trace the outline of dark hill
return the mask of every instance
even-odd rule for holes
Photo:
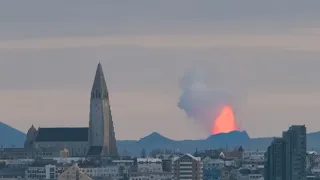
[[[256,138],[250,138],[246,131],[241,132],[237,131],[227,133],[223,133],[209,136],[207,139],[193,140],[185,140],[177,141],[167,138],[163,136],[158,133],[153,133],[143,138],[138,141],[131,140],[131,141],[117,141],[119,152],[121,155],[123,151],[130,151],[131,155],[135,155],[138,156],[143,148],[147,149],[147,152],[157,148],[174,150],[182,152],[191,153],[195,152],[197,148],[199,151],[207,149],[223,148],[227,147],[231,149],[231,148],[241,146],[246,150],[258,150],[256,149],[265,150],[269,146],[273,138],[272,137]],[[320,132],[316,132],[314,133],[309,133],[307,136],[307,141],[308,149],[320,150],[320,146],[317,139],[320,139]]]
[[[229,147],[240,146],[246,144],[250,141],[250,138],[246,132],[247,131],[238,132],[240,131],[231,131],[233,132],[225,133],[221,133],[216,135],[212,135],[208,137],[205,141],[209,148],[210,147],[224,147],[228,146]]]
[[[173,140],[167,138],[156,132],[154,132],[149,135],[140,139],[138,142],[141,144],[149,144],[147,145],[154,144],[167,144],[173,142]]]
[[[119,154],[133,155],[137,156],[140,155],[142,149],[145,148],[149,152],[154,149],[160,148],[161,149],[166,149],[189,153],[193,153],[198,149],[199,151],[207,149],[223,148],[227,147],[230,148],[237,147],[241,145],[245,150],[257,150],[255,149],[265,150],[269,145],[273,138],[272,137],[258,138],[250,138],[246,132],[233,131],[233,132],[214,135],[209,136],[207,139],[193,140],[184,140],[178,141],[167,138],[156,132],[154,132],[147,136],[142,138],[138,141],[132,140],[117,141],[117,143]],[[0,122],[0,146],[7,147],[23,147],[26,136],[24,133],[5,124]],[[320,132],[315,132],[307,134],[307,144],[309,150],[320,150],[320,144],[317,142],[320,138]]]
[[[11,147],[22,147],[24,146],[24,142],[26,137],[26,134],[12,127],[1,122],[0,123],[0,146],[3,146],[4,148]]]

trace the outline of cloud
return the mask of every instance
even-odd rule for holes
[[[314,35],[239,35],[166,35],[142,35],[140,36],[108,36],[70,37],[39,39],[19,40],[5,40],[0,41],[0,49],[6,49],[10,50],[15,49],[53,49],[83,47],[116,46],[118,47],[125,46],[136,46],[146,48],[202,48],[260,48],[277,49],[297,51],[320,51],[320,36]]]
[[[307,123],[313,130],[317,129],[318,106],[320,86],[318,81],[319,73],[320,40],[319,31],[319,0],[302,1],[298,0],[273,0],[266,1],[244,0],[204,0],[196,4],[193,0],[161,1],[138,0],[129,2],[113,1],[90,2],[83,0],[65,2],[61,0],[46,2],[38,0],[26,1],[4,0],[0,7],[0,71],[1,91],[8,90],[9,92],[1,92],[1,120],[22,129],[27,129],[32,121],[54,126],[62,124],[73,126],[79,124],[86,125],[88,116],[88,104],[87,93],[91,86],[94,70],[98,61],[102,61],[110,90],[116,94],[114,103],[115,118],[124,123],[117,134],[122,138],[134,137],[138,138],[148,133],[149,128],[157,127],[166,135],[176,138],[185,138],[205,135],[196,124],[192,124],[181,110],[175,106],[179,91],[177,84],[179,77],[189,68],[198,63],[208,68],[209,79],[234,92],[247,93],[248,98],[237,112],[237,117],[242,119],[243,125],[252,136],[275,135],[293,123]],[[136,131],[132,134],[126,125],[134,122]],[[179,124],[167,126],[174,121]],[[149,109],[152,104],[157,108]],[[183,132],[176,133],[177,128]],[[119,93],[125,89],[126,93]],[[216,75],[222,78],[215,79]],[[62,122],[67,119],[71,121]]]
[[[89,122],[89,101],[90,95],[89,91],[63,90],[16,90],[0,91],[0,107],[3,111],[0,115],[0,121],[26,132],[32,123],[37,127],[87,127]],[[188,132],[196,130],[192,123],[186,122],[182,114],[180,114],[178,108],[175,112],[174,95],[170,94],[166,94],[159,92],[135,92],[119,91],[117,92],[110,92],[110,101],[113,118],[115,125],[116,135],[117,139],[138,139],[154,131],[166,134],[166,136],[178,139],[201,137],[203,133],[194,136]],[[184,124],[184,128],[180,130],[178,135],[175,129],[180,127],[181,124]],[[171,121],[169,129],[168,124],[172,118],[176,121]]]
[[[194,119],[196,123],[201,124],[208,133],[209,136],[212,132],[212,129],[214,121],[219,114],[222,108],[227,105],[233,108],[235,104],[235,100],[233,96],[216,82],[211,80],[211,85],[209,84],[206,76],[204,70],[197,69],[195,70],[186,72],[181,80],[180,84],[181,92],[180,98],[178,103],[178,107],[186,112],[189,117]]]

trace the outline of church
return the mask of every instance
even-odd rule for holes
[[[99,62],[96,72],[91,92],[90,104],[89,127],[58,127],[42,128],[40,127],[37,129],[32,125],[30,129],[28,130],[25,145],[25,149],[33,150],[40,149],[46,149],[67,150],[69,152],[69,156],[77,157],[92,156],[118,156],[114,127],[111,112],[109,99],[109,95],[103,71],[101,64]]]

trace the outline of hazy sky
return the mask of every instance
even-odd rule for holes
[[[208,136],[201,126],[186,116],[185,112],[177,107],[180,95],[179,82],[184,73],[195,67],[204,67],[212,84],[219,88],[231,90],[241,101],[240,106],[236,108],[237,121],[252,137],[277,136],[291,124],[306,124],[308,131],[318,131],[320,127],[319,117],[320,103],[320,20],[320,0],[270,0],[266,1],[248,0],[205,0],[117,1],[94,1],[78,0],[34,1],[2,0],[0,8],[0,120],[25,132],[33,124],[38,127],[51,126],[88,126],[89,110],[89,95],[98,61],[102,62],[111,98],[111,104],[117,139],[138,139],[154,131],[174,139],[194,139]]]

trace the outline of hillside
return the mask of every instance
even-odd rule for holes
[[[178,151],[183,152],[193,153],[198,149],[199,151],[207,149],[222,148],[228,147],[229,148],[237,147],[241,145],[245,150],[257,150],[255,149],[265,150],[269,145],[272,140],[272,137],[256,138],[250,138],[247,133],[248,132],[242,131],[244,132],[232,131],[234,132],[212,135],[205,139],[195,140],[173,140],[161,135],[160,133],[154,132],[144,137],[139,140],[121,140],[117,141],[118,150],[120,155],[128,155],[139,156],[142,149],[146,149],[147,153],[155,149],[166,149]],[[26,137],[25,133],[22,132],[5,124],[0,122],[0,146],[7,147],[23,147],[24,142]],[[320,132],[307,133],[307,143],[308,149],[320,150],[320,146],[317,139],[320,139]]]
[[[228,147],[229,148],[237,147],[241,145],[245,150],[258,150],[256,149],[265,150],[269,146],[273,138],[272,137],[256,138],[250,138],[245,131],[241,132],[235,131],[234,132],[218,134],[209,136],[207,139],[193,140],[185,140],[177,141],[167,138],[163,136],[158,133],[153,133],[137,141],[132,140],[130,141],[117,141],[118,150],[121,155],[124,152],[130,152],[130,154],[138,156],[143,148],[150,152],[152,150],[157,148],[174,150],[182,152],[194,153],[197,148],[199,151],[207,149],[222,148]],[[307,134],[307,148],[309,149],[320,150],[320,146],[317,139],[320,139],[320,132],[315,132]]]
[[[23,147],[26,136],[26,134],[12,127],[1,122],[0,123],[0,146],[5,147]]]

